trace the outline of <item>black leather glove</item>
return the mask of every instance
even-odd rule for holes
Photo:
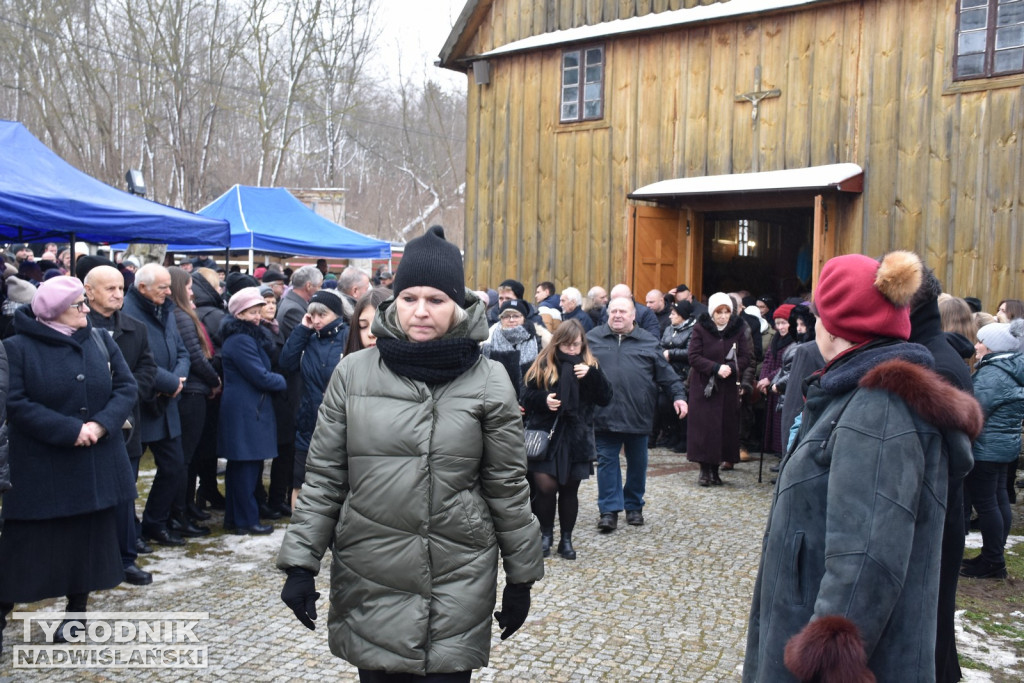
[[[494,613],[499,626],[503,630],[500,636],[501,640],[505,640],[515,633],[524,623],[528,615],[531,603],[531,584],[506,584],[503,592],[501,610]]]
[[[299,567],[293,567],[286,570],[288,576],[281,593],[281,597],[284,602],[294,613],[300,622],[310,630],[315,630],[316,626],[314,621],[317,617],[315,602],[320,598],[320,593],[315,590],[314,574],[310,570]]]

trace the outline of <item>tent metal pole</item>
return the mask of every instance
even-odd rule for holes
[[[254,271],[254,251],[250,247],[248,254],[248,274],[252,274]]]
[[[75,252],[76,236],[75,232],[70,232],[70,242],[69,246],[70,254],[70,271],[69,275],[76,278],[76,254]]]

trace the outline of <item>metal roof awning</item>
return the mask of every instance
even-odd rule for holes
[[[669,179],[644,186],[627,195],[628,199],[654,201],[665,199],[745,193],[785,193],[814,191],[819,192],[828,190],[843,192],[859,193],[863,191],[863,170],[858,164],[843,163],[795,169],[774,171]]]

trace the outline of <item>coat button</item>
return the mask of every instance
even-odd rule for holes
[[[88,415],[88,410],[86,407],[82,407],[79,411],[81,415],[85,416]]]
[[[79,374],[76,376],[76,380],[81,382],[85,380],[85,378],[84,374]]]

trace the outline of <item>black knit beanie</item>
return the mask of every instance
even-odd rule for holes
[[[256,278],[250,275],[239,272],[233,272],[228,274],[225,280],[226,291],[232,295],[244,288],[251,287],[259,287],[260,283]]]
[[[343,305],[340,295],[327,290],[319,290],[310,298],[310,303],[318,303],[325,306],[339,317],[344,315]]]
[[[460,308],[465,304],[465,282],[462,256],[457,246],[445,240],[443,228],[439,224],[429,228],[425,234],[408,242],[392,285],[395,296],[408,287],[423,286],[432,287],[446,293]]]
[[[500,283],[499,288],[510,288],[516,296],[517,299],[524,299],[525,287],[521,282],[513,279],[508,279]]]

